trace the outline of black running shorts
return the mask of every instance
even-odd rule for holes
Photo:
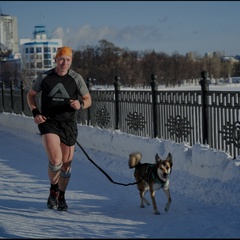
[[[43,135],[49,133],[53,133],[59,136],[61,142],[69,146],[71,146],[75,145],[78,133],[77,125],[76,121],[56,121],[52,119],[48,119],[43,123],[38,125],[39,130],[41,135]]]

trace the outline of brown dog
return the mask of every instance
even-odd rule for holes
[[[172,167],[173,166],[171,153],[169,153],[165,161],[161,159],[157,153],[155,159],[155,164],[147,163],[141,163],[142,156],[143,155],[139,152],[129,154],[129,168],[135,168],[134,175],[136,181],[138,182],[137,187],[139,191],[140,197],[140,207],[144,209],[144,201],[148,205],[150,205],[149,201],[145,198],[145,194],[149,189],[152,202],[153,206],[154,214],[158,215],[159,213],[155,199],[155,192],[161,188],[162,188],[166,195],[168,200],[165,207],[165,211],[168,212],[171,202],[171,198],[169,188],[169,177],[171,173]]]

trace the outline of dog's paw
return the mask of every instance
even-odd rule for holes
[[[154,213],[156,215],[160,215],[160,212],[157,210],[155,210]]]

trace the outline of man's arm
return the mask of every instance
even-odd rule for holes
[[[36,98],[37,92],[35,92],[31,87],[27,94],[27,99],[28,105],[31,111],[36,108],[38,108],[37,105]]]
[[[83,105],[83,109],[90,107],[92,104],[92,99],[90,93],[85,94],[83,97],[82,95],[82,100],[84,104]]]

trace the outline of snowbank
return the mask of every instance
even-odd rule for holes
[[[222,182],[228,181],[232,179],[236,179],[240,180],[240,160],[233,160],[229,154],[209,148],[209,146],[200,144],[196,144],[192,147],[185,143],[178,143],[171,141],[159,139],[153,139],[145,138],[123,133],[119,131],[112,131],[89,126],[78,125],[78,129],[79,133],[77,141],[82,147],[86,147],[119,156],[127,158],[130,152],[141,151],[143,156],[143,162],[154,162],[155,154],[158,153],[163,158],[165,158],[169,152],[173,155],[174,163],[174,170],[185,171],[192,175],[206,179],[216,179]],[[17,133],[16,129],[27,131],[32,134],[32,141],[39,141],[39,137],[36,137],[36,134],[39,134],[37,126],[34,122],[32,117],[27,117],[27,116],[8,113],[0,113],[0,123],[8,128],[8,130]]]

